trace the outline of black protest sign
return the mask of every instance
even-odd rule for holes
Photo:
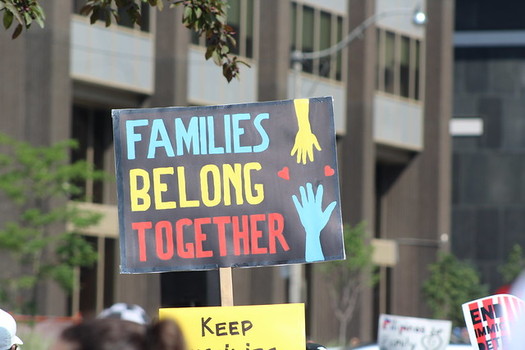
[[[158,272],[180,270],[212,269],[222,267],[273,265],[344,259],[332,97],[204,107],[181,107],[113,110],[121,253],[121,271],[125,273]]]

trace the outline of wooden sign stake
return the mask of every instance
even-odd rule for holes
[[[233,297],[233,290],[232,269],[230,266],[225,268],[219,268],[220,280],[221,304],[221,306],[234,306]]]

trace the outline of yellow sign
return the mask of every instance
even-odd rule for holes
[[[304,350],[306,346],[304,304],[277,304],[271,305],[216,307],[163,308],[158,311],[161,319],[170,318],[176,320],[184,333],[189,350]]]

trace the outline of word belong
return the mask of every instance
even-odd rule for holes
[[[151,174],[142,168],[131,169],[129,173],[129,183],[130,203],[132,211],[147,211],[152,206],[152,196],[155,210],[174,209],[178,206],[182,208],[206,206],[213,207],[222,204],[226,206],[244,204],[245,199],[249,205],[256,205],[264,201],[264,188],[262,184],[252,182],[252,172],[261,170],[262,166],[256,162],[250,162],[245,164],[224,164],[220,167],[213,164],[204,165],[200,170],[198,177],[192,176],[193,180],[197,177],[200,188],[200,198],[192,199],[187,196],[187,185],[185,168],[181,166],[176,168],[170,167],[153,168]],[[178,196],[178,201],[165,199],[165,195]]]

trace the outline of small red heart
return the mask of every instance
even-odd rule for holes
[[[327,164],[324,168],[324,172],[325,176],[333,176],[335,174],[335,170],[328,165]]]
[[[279,171],[278,171],[277,175],[282,178],[286,180],[289,180],[290,178],[289,173],[289,169],[288,167],[284,167]]]

